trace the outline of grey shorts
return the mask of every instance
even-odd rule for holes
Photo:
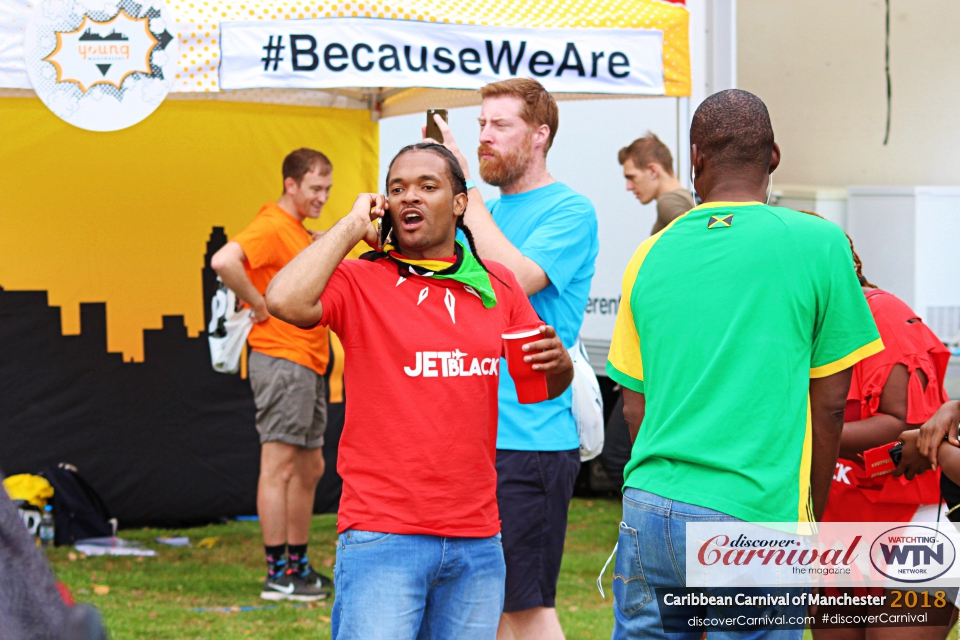
[[[272,357],[252,350],[248,364],[248,371],[257,411],[256,422],[261,444],[267,442],[278,442],[306,448],[320,448],[323,444],[327,418],[325,378],[311,369],[285,359]]]

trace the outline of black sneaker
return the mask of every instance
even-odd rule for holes
[[[291,600],[305,602],[322,600],[331,596],[328,591],[304,579],[289,570],[278,576],[268,576],[264,583],[261,598],[265,600],[277,601],[282,600]]]
[[[313,585],[319,588],[328,589],[334,589],[334,583],[332,579],[313,570],[312,566],[308,562],[301,570],[299,574],[300,578]]]

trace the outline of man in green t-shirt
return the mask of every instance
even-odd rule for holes
[[[635,442],[626,468],[623,513],[613,586],[616,602],[614,639],[660,637],[664,629],[655,589],[684,587],[685,580],[686,521],[802,522],[815,520],[823,511],[836,462],[851,365],[883,348],[852,266],[852,258],[844,232],[833,223],[784,208],[764,206],[769,177],[781,160],[766,108],[760,99],[745,91],[731,90],[712,95],[696,110],[690,133],[694,186],[704,202],[640,245],[624,275],[622,300],[607,365],[608,376],[623,386],[624,414]],[[736,638],[800,638],[803,631],[737,627]],[[701,618],[730,613],[730,607],[704,607]],[[803,615],[803,607],[782,607],[779,614]],[[699,635],[703,627],[683,629]]]

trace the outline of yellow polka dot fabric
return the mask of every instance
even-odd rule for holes
[[[409,0],[395,4],[360,2],[304,2],[293,0],[254,1],[212,0],[201,1],[165,0],[176,20],[180,39],[180,69],[175,80],[174,91],[218,91],[219,39],[219,23],[225,21],[317,19],[339,17],[359,17],[519,27],[600,28],[640,28],[661,30],[664,35],[663,50],[666,96],[689,96],[691,89],[688,34],[689,14],[683,5],[657,0],[551,0],[534,2],[491,0]]]
[[[26,89],[31,87],[24,61],[24,48],[23,43],[26,25],[33,8],[32,3],[25,0],[0,0],[0,87],[15,89]]]

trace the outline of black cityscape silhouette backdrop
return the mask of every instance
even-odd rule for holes
[[[34,473],[59,462],[70,462],[95,487],[123,527],[149,524],[179,526],[256,512],[256,488],[259,469],[259,441],[255,427],[255,408],[249,382],[238,375],[217,374],[211,367],[206,331],[189,338],[182,315],[162,316],[162,329],[144,329],[144,362],[124,362],[121,353],[108,353],[106,303],[80,303],[80,335],[62,335],[60,308],[49,306],[46,291],[7,291],[0,288],[0,468],[5,474]],[[336,453],[343,422],[343,404],[331,405],[325,448],[328,470],[317,490],[316,513],[337,510],[341,484],[336,472]],[[202,280],[205,326],[210,325],[210,301],[217,289],[217,277],[210,265],[211,256],[228,241],[223,228],[214,226],[206,246]]]

